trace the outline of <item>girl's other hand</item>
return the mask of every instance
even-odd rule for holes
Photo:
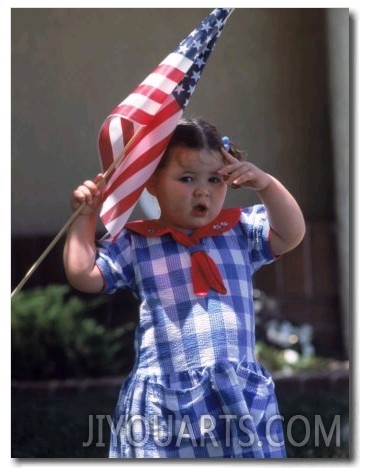
[[[239,161],[231,155],[223,148],[220,149],[225,161],[225,165],[218,172],[224,179],[227,184],[250,189],[256,191],[260,191],[266,188],[270,184],[271,180],[270,175],[260,169],[252,163],[245,161]]]
[[[101,196],[105,188],[105,184],[103,174],[99,173],[94,180],[87,180],[81,185],[76,188],[73,192],[71,198],[71,207],[74,212],[83,203],[85,203],[85,206],[79,214],[86,215],[90,215],[95,214],[98,210],[101,204],[102,200]]]

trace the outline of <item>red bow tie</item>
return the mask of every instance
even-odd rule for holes
[[[240,218],[241,212],[241,208],[230,208],[222,210],[216,219],[210,223],[197,229],[191,236],[189,236],[177,230],[167,227],[159,220],[147,220],[131,222],[126,225],[126,228],[144,236],[151,237],[159,237],[165,234],[170,234],[174,238],[176,242],[180,243],[186,247],[191,256],[191,269],[193,288],[196,295],[201,296],[206,296],[211,288],[222,294],[226,294],[227,292],[220,273],[214,261],[208,254],[206,246],[200,242],[201,238],[206,237],[217,236],[229,230],[237,224]]]

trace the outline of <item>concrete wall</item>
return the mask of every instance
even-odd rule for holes
[[[12,9],[12,235],[54,235],[69,217],[69,196],[75,186],[100,171],[96,142],[99,129],[106,115],[139,84],[152,70],[208,13],[210,9]],[[248,152],[251,160],[283,181],[298,199],[308,220],[333,218],[333,164],[330,142],[326,50],[325,9],[245,9],[237,8],[228,22],[187,109],[187,115],[202,116],[215,124]],[[257,200],[249,193],[233,190],[227,204],[247,204]],[[133,217],[142,216],[138,208]]]

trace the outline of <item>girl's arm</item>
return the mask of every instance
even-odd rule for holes
[[[295,248],[303,239],[306,230],[305,223],[301,210],[296,201],[287,189],[277,180],[270,175],[270,182],[266,187],[258,191],[258,195],[264,205],[265,205],[271,229],[270,243],[271,249],[275,255],[283,254]]]
[[[77,289],[84,292],[95,293],[102,291],[104,284],[104,280],[100,271],[95,262],[96,257],[95,234],[98,214],[100,203],[100,197],[102,189],[98,187],[98,183],[100,183],[103,177],[100,173],[94,181],[86,181],[73,192],[71,200],[71,205],[73,210],[77,209],[79,205],[85,201],[86,204],[84,208],[69,228],[64,248],[63,261],[67,278],[71,285]]]
[[[227,163],[219,172],[224,177],[227,184],[229,185],[233,184],[256,191],[262,203],[265,205],[271,229],[270,244],[272,252],[276,255],[281,255],[295,248],[302,240],[305,234],[305,222],[300,208],[293,196],[290,193],[280,182],[251,163],[246,161],[239,161],[222,148],[222,153]]]

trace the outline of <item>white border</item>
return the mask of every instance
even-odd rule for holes
[[[275,8],[279,7],[296,8],[348,8],[355,23],[353,59],[354,69],[353,93],[354,101],[351,110],[354,128],[350,130],[354,138],[353,144],[354,170],[351,176],[351,190],[353,176],[354,192],[353,222],[355,230],[353,250],[355,254],[354,265],[354,317],[353,321],[354,335],[354,352],[352,368],[355,385],[353,389],[354,406],[353,413],[356,419],[353,446],[355,458],[354,463],[358,466],[365,459],[361,432],[364,413],[365,398],[361,391],[365,369],[358,367],[363,355],[362,343],[366,342],[363,334],[366,329],[364,325],[366,310],[364,296],[361,292],[364,288],[365,276],[362,270],[365,263],[365,249],[361,248],[361,221],[366,209],[360,205],[365,199],[366,184],[364,178],[366,174],[365,161],[366,155],[361,149],[361,129],[364,124],[362,112],[365,108],[365,88],[363,76],[365,58],[364,37],[366,28],[363,5],[359,2],[353,1],[347,3],[340,1],[275,2],[258,0],[254,2],[233,1],[214,6],[228,7]],[[10,360],[8,354],[10,350],[10,277],[10,204],[8,198],[10,194],[10,130],[11,101],[10,96],[11,85],[10,74],[10,8],[52,8],[57,7],[68,8],[123,8],[123,1],[64,1],[61,5],[49,0],[31,2],[26,0],[10,1],[2,0],[0,6],[0,24],[1,78],[1,140],[2,186],[3,194],[2,214],[4,219],[2,232],[3,270],[0,292],[3,306],[0,313],[1,319],[0,327],[2,335],[2,376],[1,380],[2,424],[0,466],[18,466],[24,463],[10,459]],[[214,8],[212,2],[195,2],[185,0],[184,7]],[[149,6],[146,2],[134,1],[133,8],[145,8]],[[166,7],[165,2],[154,1],[154,7]],[[78,464],[66,460],[69,466],[77,466]],[[41,467],[49,466],[42,461]],[[32,466],[39,464],[32,460]],[[180,461],[180,465],[187,463]],[[97,465],[93,460],[93,466]]]

